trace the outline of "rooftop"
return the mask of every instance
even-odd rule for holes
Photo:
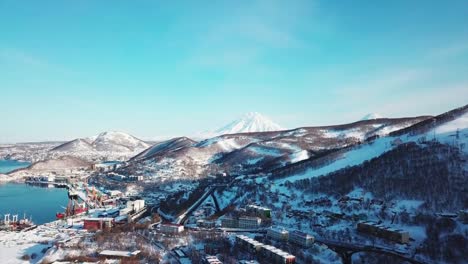
[[[108,250],[104,250],[99,253],[102,256],[122,257],[128,257],[137,256],[140,252],[139,250],[131,252],[129,251],[120,251]]]

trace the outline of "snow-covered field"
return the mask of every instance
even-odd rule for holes
[[[5,264],[28,263],[39,263],[47,249],[51,247],[54,242],[67,240],[71,238],[80,236],[80,233],[74,229],[64,229],[56,222],[38,226],[37,228],[29,231],[19,232],[14,232],[0,231],[0,263]],[[34,259],[26,260],[20,259],[26,255],[30,257],[35,255]]]

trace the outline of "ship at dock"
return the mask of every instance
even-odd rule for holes
[[[20,231],[34,228],[37,226],[33,223],[31,218],[27,219],[25,214],[22,219],[19,219],[19,215],[17,214],[14,215],[10,214],[5,214],[3,219],[0,223],[0,230],[13,231]]]
[[[59,219],[64,219],[68,217],[79,215],[86,213],[88,210],[86,203],[87,202],[79,202],[79,196],[77,192],[72,189],[68,191],[68,198],[69,198],[67,206],[65,209],[65,212],[60,212],[56,213],[56,218]]]

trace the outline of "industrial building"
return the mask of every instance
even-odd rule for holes
[[[409,232],[398,229],[385,226],[381,224],[379,224],[372,222],[360,222],[357,226],[357,230],[360,232],[387,239],[390,240],[400,243],[409,243]]]
[[[273,226],[267,230],[267,237],[277,241],[288,241],[289,235],[289,231],[281,227]]]
[[[83,228],[87,230],[101,230],[111,228],[113,227],[113,223],[114,219],[112,218],[87,218],[83,219]]]

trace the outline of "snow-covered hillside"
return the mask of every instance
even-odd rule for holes
[[[101,133],[97,136],[80,139],[76,139],[58,146],[50,151],[48,156],[54,158],[67,155],[82,158],[88,160],[112,160],[116,159],[121,160],[125,160],[133,156],[150,147],[150,145],[143,141],[131,135],[121,132],[110,131]]]
[[[223,135],[196,142],[187,138],[178,138],[162,142],[143,152],[130,160],[127,167],[122,168],[122,173],[135,174],[158,178],[163,175],[176,178],[197,177],[213,173],[219,173],[220,169],[229,174],[266,172],[278,168],[322,155],[327,151],[357,145],[371,137],[384,136],[395,130],[413,125],[430,117],[417,117],[416,118],[382,119],[362,121],[344,125],[320,127],[305,127],[291,130],[232,134]]]
[[[315,162],[316,166],[312,166],[304,172],[277,179],[276,182],[281,183],[288,181],[293,182],[298,180],[320,176],[349,167],[358,165],[364,162],[380,156],[384,153],[396,148],[399,145],[410,142],[423,142],[429,140],[436,140],[442,143],[456,145],[464,152],[468,154],[468,106],[463,107],[430,119],[415,125],[414,127],[409,127],[403,130],[392,133],[389,136],[381,137],[369,142],[336,152],[332,160],[328,157],[322,158],[328,162]]]

